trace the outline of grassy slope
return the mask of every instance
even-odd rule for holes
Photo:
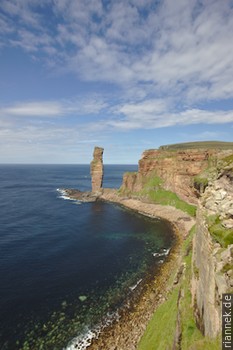
[[[212,141],[204,141],[202,142],[191,142],[174,144],[168,145],[164,145],[159,148],[161,149],[174,150],[193,149],[203,149],[203,148],[207,149],[211,148],[212,149],[233,149],[233,142]]]
[[[159,177],[155,175],[154,175],[150,177],[144,185],[144,187],[140,194],[140,195],[147,196],[152,202],[163,205],[170,205],[176,207],[176,208],[188,213],[189,215],[194,216],[195,216],[196,212],[196,207],[193,205],[191,205],[184,201],[179,198],[174,192],[163,189],[162,184],[163,186],[163,180]]]
[[[165,303],[160,306],[153,316],[147,327],[146,331],[143,336],[138,346],[138,350],[163,350],[172,347],[173,339],[172,333],[174,333],[176,321],[177,312],[177,308],[178,288],[175,288],[173,292]]]
[[[161,204],[164,205],[170,205],[175,207],[189,214],[189,215],[194,217],[196,213],[196,207],[193,205],[191,205],[182,200],[173,192],[161,189],[160,189],[155,192],[156,191],[149,191],[149,198],[155,203]]]
[[[194,320],[193,311],[191,304],[191,294],[190,290],[191,272],[191,263],[192,253],[190,247],[194,230],[191,231],[189,236],[184,243],[182,248],[183,254],[183,261],[186,266],[186,268],[180,283],[173,289],[168,298],[155,312],[138,346],[138,350],[168,350],[172,348],[176,327],[177,314],[178,308],[178,300],[179,290],[181,290],[182,296],[180,300],[180,308],[182,337],[180,345],[182,350],[216,350],[220,349],[220,339],[218,338],[213,340],[203,337],[201,333],[197,328]]]

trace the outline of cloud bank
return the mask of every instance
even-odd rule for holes
[[[29,134],[40,140],[57,140],[56,135],[65,141],[65,135],[74,140],[78,137],[81,142],[98,139],[98,132],[125,131],[200,124],[211,125],[229,124],[233,122],[233,47],[232,43],[233,23],[233,8],[231,0],[163,0],[159,1],[149,0],[108,0],[2,0],[0,6],[0,50],[11,49],[19,49],[32,58],[46,66],[48,71],[60,77],[72,74],[80,82],[96,84],[96,95],[86,93],[85,99],[74,96],[67,99],[20,101],[0,105],[0,133],[2,138],[27,139]],[[207,133],[202,135],[215,135],[214,131]]]
[[[2,0],[1,5],[2,12],[0,19],[1,45],[17,46],[34,55],[42,55],[49,65],[58,68],[61,64],[64,69],[74,72],[83,79],[110,81],[120,85],[129,84],[146,84],[157,94],[161,94],[169,89],[172,95],[182,94],[188,101],[202,100],[205,93],[205,99],[233,97],[232,81],[228,78],[232,75],[233,48],[231,44],[233,27],[233,12],[231,0],[204,0],[200,1],[192,0],[188,1],[180,0],[175,2],[168,0],[158,2],[150,1],[95,1],[58,0],[50,1]]]

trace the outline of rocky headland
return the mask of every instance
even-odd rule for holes
[[[221,303],[222,293],[233,292],[233,148],[231,144],[224,143],[224,147],[214,143],[208,148],[204,145],[196,144],[188,149],[182,145],[174,147],[164,146],[157,150],[149,150],[144,152],[139,162],[138,173],[125,173],[121,188],[117,190],[109,189],[102,189],[103,172],[102,149],[97,147],[94,152],[94,158],[91,164],[92,186],[92,192],[84,193],[74,190],[66,190],[68,195],[74,198],[85,201],[101,200],[116,203],[150,217],[158,217],[168,220],[172,223],[177,236],[177,241],[156,279],[146,285],[133,309],[123,313],[121,319],[113,324],[101,334],[99,338],[93,342],[89,349],[121,350],[140,349],[150,349],[151,338],[156,349],[218,349],[220,345],[221,319]],[[160,321],[155,322],[157,314],[173,302],[169,312],[169,318],[174,318],[174,323],[171,327],[169,336],[165,342],[162,333],[159,338],[155,331],[161,332]]]
[[[199,193],[194,186],[194,178],[205,169],[210,166],[215,165],[218,160],[228,155],[232,151],[217,149],[208,149],[204,148],[200,149],[180,149],[176,150],[162,147],[164,148],[156,150],[147,150],[142,154],[142,158],[139,160],[137,173],[126,173],[123,178],[122,190],[126,192],[128,191],[132,193],[136,192],[140,192],[143,188],[148,178],[155,176],[160,177],[163,182],[163,188],[171,191],[177,194],[182,199],[190,203],[197,204]]]

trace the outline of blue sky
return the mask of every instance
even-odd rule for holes
[[[97,145],[105,148],[104,163],[137,163],[144,150],[171,143],[202,140],[214,140],[233,141],[233,1],[223,0],[153,0],[1,0],[0,5],[0,163],[89,163],[92,157],[93,147]]]

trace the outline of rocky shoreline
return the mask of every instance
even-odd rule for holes
[[[176,241],[170,252],[169,256],[163,264],[155,273],[153,279],[144,282],[137,294],[128,307],[123,308],[120,312],[120,318],[107,327],[102,331],[97,339],[93,339],[92,343],[86,348],[89,350],[136,350],[139,342],[145,330],[148,323],[157,307],[166,299],[172,287],[178,283],[181,265],[181,245],[183,241],[187,236],[190,230],[195,223],[195,219],[180,210],[173,207],[154,204],[150,203],[146,203],[138,199],[134,199],[120,196],[116,190],[112,189],[104,189],[96,196],[90,193],[84,193],[74,190],[65,190],[69,197],[85,202],[99,200],[118,204],[144,215],[154,218],[161,218],[167,220],[172,224],[176,237]]]

